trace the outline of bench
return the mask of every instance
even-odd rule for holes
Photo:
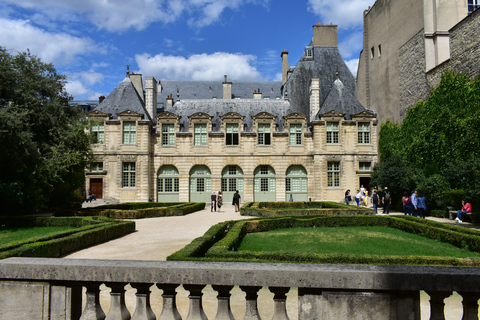
[[[455,220],[456,217],[457,219],[457,211],[452,209],[454,208],[452,207],[447,207],[449,214],[449,219],[451,220]],[[471,212],[463,216],[463,222],[470,222],[474,223],[473,212]],[[471,221],[468,221],[469,220]]]

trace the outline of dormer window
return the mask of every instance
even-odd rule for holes
[[[260,123],[262,124],[258,124],[258,144],[261,145],[270,145],[271,143],[271,127],[269,123]]]
[[[311,47],[306,47],[305,50],[305,57],[308,58],[313,58],[313,48]]]

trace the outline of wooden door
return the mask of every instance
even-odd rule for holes
[[[101,179],[90,179],[90,191],[95,195],[97,199],[102,199],[103,197],[103,179],[99,178]]]

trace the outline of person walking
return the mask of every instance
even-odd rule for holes
[[[235,212],[238,212],[239,210],[240,205],[240,201],[241,197],[238,190],[237,190],[235,194],[233,195],[233,199],[232,203],[235,207]]]
[[[218,191],[217,198],[217,202],[218,212],[220,212],[220,210],[223,204],[223,196],[221,191]]]
[[[349,205],[351,200],[352,200],[350,192],[350,189],[348,189],[345,193],[345,200],[347,205]]]
[[[371,199],[371,202],[373,205],[374,210],[377,215],[378,213],[378,207],[379,199],[378,195],[374,189]]]
[[[391,202],[391,195],[388,189],[388,187],[385,187],[382,199],[382,203],[384,207],[383,208],[383,213],[388,215],[389,213],[389,209]]]
[[[357,193],[355,197],[355,200],[357,204],[357,206],[360,206],[360,203],[362,196],[361,192],[358,190],[357,189]]]
[[[418,195],[417,190],[414,190],[411,196],[411,204],[412,212],[413,216],[417,217],[417,202],[418,200],[417,193]]]
[[[426,198],[422,192],[420,192],[418,197],[417,200],[417,208],[418,214],[421,218],[425,218],[425,212],[427,208],[426,205]]]
[[[214,191],[211,196],[211,212],[215,211],[216,212],[217,196],[215,191]]]
[[[402,202],[405,215],[411,215],[411,203],[410,198],[406,192],[403,193]]]

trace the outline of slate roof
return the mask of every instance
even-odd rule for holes
[[[320,108],[317,118],[318,120],[318,115],[321,115],[333,110],[337,111],[341,113],[345,114],[346,120],[350,120],[351,116],[365,110],[373,114],[375,113],[370,110],[364,108],[355,96],[348,90],[340,79],[336,79],[331,89],[323,103]]]
[[[117,114],[122,112],[128,110],[144,115],[144,120],[152,121],[148,113],[145,108],[144,103],[138,94],[138,93],[130,79],[127,77],[99,104],[95,110],[98,110],[107,113],[112,114],[111,119],[117,119]]]
[[[251,132],[253,123],[252,117],[261,112],[267,112],[277,117],[276,122],[278,125],[277,131],[282,132],[284,127],[284,121],[283,117],[298,111],[291,106],[289,102],[284,100],[266,100],[242,99],[238,100],[234,99],[230,100],[216,99],[218,100],[182,100],[178,102],[171,108],[166,108],[165,111],[173,113],[182,117],[180,120],[181,132],[188,132],[188,117],[198,112],[202,112],[212,116],[212,131],[220,131],[221,125],[221,121],[220,117],[230,112],[236,112],[245,117],[244,122],[245,127],[244,131]]]
[[[175,81],[163,80],[161,81],[162,91],[157,93],[157,101],[165,104],[167,98],[171,93],[175,102],[177,99],[177,91],[179,96],[180,100],[187,99],[211,99],[215,98],[219,99],[223,99],[223,85],[221,81]],[[252,99],[254,91],[259,89],[263,96],[272,99],[281,98],[281,91],[282,81],[242,82],[232,81],[232,98]]]
[[[312,78],[319,78],[320,88],[320,106],[322,106],[332,88],[334,83],[338,77],[344,85],[344,90],[350,92],[352,96],[356,97],[356,80],[341,56],[337,47],[313,47],[313,57],[306,57],[304,54],[297,64],[287,81],[284,88],[285,93],[291,104],[297,106],[302,113],[308,116],[310,108],[310,101],[309,96],[310,82]]]

